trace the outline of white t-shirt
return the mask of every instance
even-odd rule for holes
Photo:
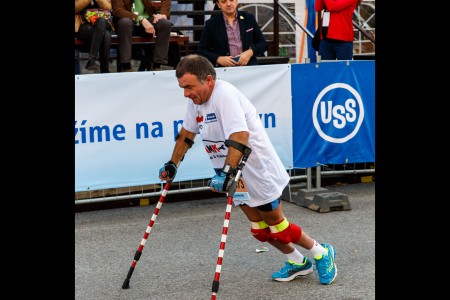
[[[266,132],[254,106],[240,91],[231,84],[222,80],[216,80],[214,89],[209,100],[201,106],[189,101],[183,123],[183,127],[188,131],[200,134],[207,153],[215,169],[223,169],[228,150],[224,143],[233,132],[248,131],[249,135],[248,146],[252,151],[242,171],[241,177],[244,181],[249,194],[243,195],[239,193],[235,194],[233,200],[236,205],[244,203],[251,207],[258,206],[269,203],[281,196],[283,190],[288,183],[290,179]]]

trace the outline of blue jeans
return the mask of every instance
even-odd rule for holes
[[[349,42],[339,41],[327,39],[322,39],[320,43],[319,52],[320,57],[321,55],[321,60],[353,60],[353,42]]]
[[[104,18],[98,18],[94,25],[87,23],[81,24],[79,30],[76,37],[90,44],[89,53],[89,59],[99,58],[100,64],[100,71],[103,73],[109,72],[110,49],[111,43],[111,27]]]

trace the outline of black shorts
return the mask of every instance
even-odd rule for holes
[[[279,206],[280,202],[280,200],[279,198],[269,203],[259,206],[256,207],[258,210],[267,212],[271,211],[275,209]],[[242,205],[247,205],[245,204],[239,204]]]

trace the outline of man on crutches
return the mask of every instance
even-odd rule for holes
[[[298,245],[310,251],[315,261],[321,284],[331,284],[338,273],[334,262],[336,251],[330,244],[319,244],[302,230],[298,225],[288,221],[283,212],[280,197],[290,179],[266,132],[254,106],[238,89],[228,82],[216,79],[216,71],[208,59],[198,55],[187,55],[179,62],[175,72],[179,85],[184,91],[184,96],[189,99],[181,130],[177,138],[171,158],[159,171],[160,179],[170,182],[174,179],[180,161],[191,146],[197,133],[201,135],[206,151],[210,158],[216,173],[210,180],[211,190],[227,193],[237,174],[241,175],[232,199],[235,206],[239,206],[251,223],[250,233],[261,242],[267,242],[285,255],[285,265],[278,271],[271,274],[274,281],[290,281],[300,276],[308,275],[313,272],[313,263],[294,246]],[[249,148],[252,153],[246,157],[245,169],[238,167]],[[218,281],[213,286],[213,294],[218,290]]]

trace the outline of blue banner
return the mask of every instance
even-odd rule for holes
[[[342,164],[375,161],[375,61],[337,61],[312,64],[292,64],[291,82],[292,86],[293,140],[293,159],[295,168],[304,168],[327,164]]]

